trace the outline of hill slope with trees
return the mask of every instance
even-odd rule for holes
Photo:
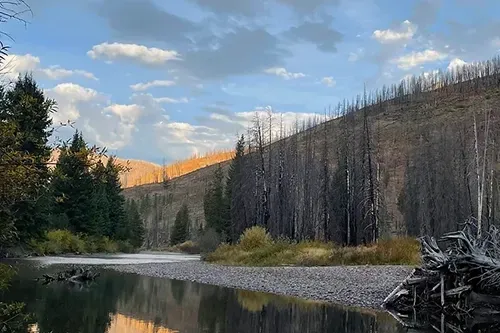
[[[319,239],[354,245],[396,235],[440,234],[457,228],[457,224],[471,218],[485,226],[499,222],[500,196],[499,130],[500,106],[500,62],[497,58],[490,61],[466,66],[455,71],[406,79],[399,84],[361,95],[352,101],[346,101],[333,110],[333,119],[322,123],[296,124],[293,135],[272,141],[270,126],[280,127],[279,119],[256,117],[251,135],[245,142],[247,152],[241,159],[242,168],[231,186],[231,225],[232,240],[252,225],[263,225],[274,236],[286,236],[293,239]],[[186,203],[192,217],[193,231],[197,224],[205,224],[203,197],[215,174],[216,167],[211,166],[172,180],[168,184],[171,192],[161,185],[148,185],[125,190],[125,196],[144,202],[142,213],[149,220],[148,228],[153,234],[164,233],[162,240],[168,241],[168,234],[180,206]],[[221,165],[226,175],[229,163]],[[150,204],[155,195],[156,204]]]

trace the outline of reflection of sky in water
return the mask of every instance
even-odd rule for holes
[[[155,263],[167,263],[184,261],[199,260],[199,256],[195,255],[188,255],[171,253],[165,254],[167,253],[158,254],[160,253],[141,253],[139,254],[126,254],[104,255],[74,256],[55,256],[37,257],[29,258],[28,260],[37,262],[43,265],[62,264],[100,265],[138,264]]]

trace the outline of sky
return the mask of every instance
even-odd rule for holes
[[[7,80],[12,80],[20,73],[31,72],[46,95],[57,102],[57,112],[52,114],[56,130],[54,138],[68,138],[75,130],[57,125],[70,121],[82,132],[89,143],[108,148],[108,152],[123,158],[140,159],[159,163],[187,158],[193,154],[234,147],[237,135],[245,133],[256,113],[262,115],[270,111],[288,127],[297,121],[323,115],[326,109],[363,92],[364,87],[370,90],[399,81],[408,75],[450,69],[463,64],[490,59],[498,54],[500,47],[500,0],[167,0],[26,0],[32,10],[21,15],[27,23],[13,20],[1,24],[1,30],[13,37],[1,39],[11,47],[2,72]]]

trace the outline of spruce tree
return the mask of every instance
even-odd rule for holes
[[[171,245],[179,244],[184,242],[188,239],[189,235],[189,210],[186,204],[183,204],[177,214],[175,220],[171,234],[170,241]]]
[[[16,130],[16,143],[12,148],[26,157],[24,162],[29,164],[26,168],[29,172],[28,176],[29,184],[23,188],[26,195],[15,203],[11,210],[14,214],[14,219],[16,227],[22,240],[27,240],[32,237],[37,237],[48,225],[49,218],[50,200],[48,193],[49,172],[47,164],[50,157],[51,149],[48,145],[48,140],[51,134],[51,122],[50,114],[53,110],[55,102],[45,97],[42,89],[38,87],[32,76],[27,75],[19,77],[13,88],[7,91],[1,90],[0,115],[1,121],[12,124]]]
[[[129,237],[129,232],[127,224],[127,219],[125,213],[125,200],[122,194],[122,189],[119,177],[119,173],[121,169],[119,165],[116,164],[114,159],[112,157],[108,159],[105,170],[105,183],[107,199],[109,204],[109,214],[110,226],[107,235],[118,240],[125,240]]]
[[[127,206],[126,212],[127,212],[128,225],[130,232],[130,238],[129,240],[132,246],[135,248],[141,247],[144,241],[145,231],[144,224],[141,216],[139,212],[138,206],[135,200],[129,200],[126,206]]]
[[[228,237],[227,237],[230,242],[236,242],[239,236],[236,231],[236,225],[238,222],[235,214],[232,214],[233,207],[239,204],[241,200],[241,179],[243,164],[243,160],[245,145],[245,140],[242,134],[237,142],[235,155],[232,160],[229,167],[225,190],[224,203],[223,218],[225,222]]]
[[[93,205],[94,184],[93,177],[90,171],[90,152],[81,134],[77,130],[73,136],[70,146],[66,145],[62,147],[59,159],[53,175],[52,184],[52,192],[54,196],[55,204],[53,211],[53,215],[58,219],[64,219],[64,215],[66,215],[70,231],[91,234],[94,230],[92,223],[95,213],[92,209]]]
[[[219,163],[215,171],[211,182],[206,192],[204,199],[204,213],[207,227],[212,228],[224,239],[227,239],[229,232],[229,219],[227,203],[225,197],[223,181],[224,177],[222,169]]]

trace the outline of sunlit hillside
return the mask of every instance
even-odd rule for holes
[[[162,166],[158,164],[140,160],[127,160],[116,157],[116,161],[120,164],[128,167],[128,171],[121,174],[120,179],[124,188],[148,184],[158,183],[162,182],[164,178],[171,179],[181,176],[205,167],[231,159],[235,155],[233,151],[228,150],[226,151],[218,151],[212,152],[202,155],[194,155],[187,159],[178,161]],[[59,150],[53,150],[50,162],[55,163],[59,156]],[[107,157],[102,158],[103,163],[107,162]]]

